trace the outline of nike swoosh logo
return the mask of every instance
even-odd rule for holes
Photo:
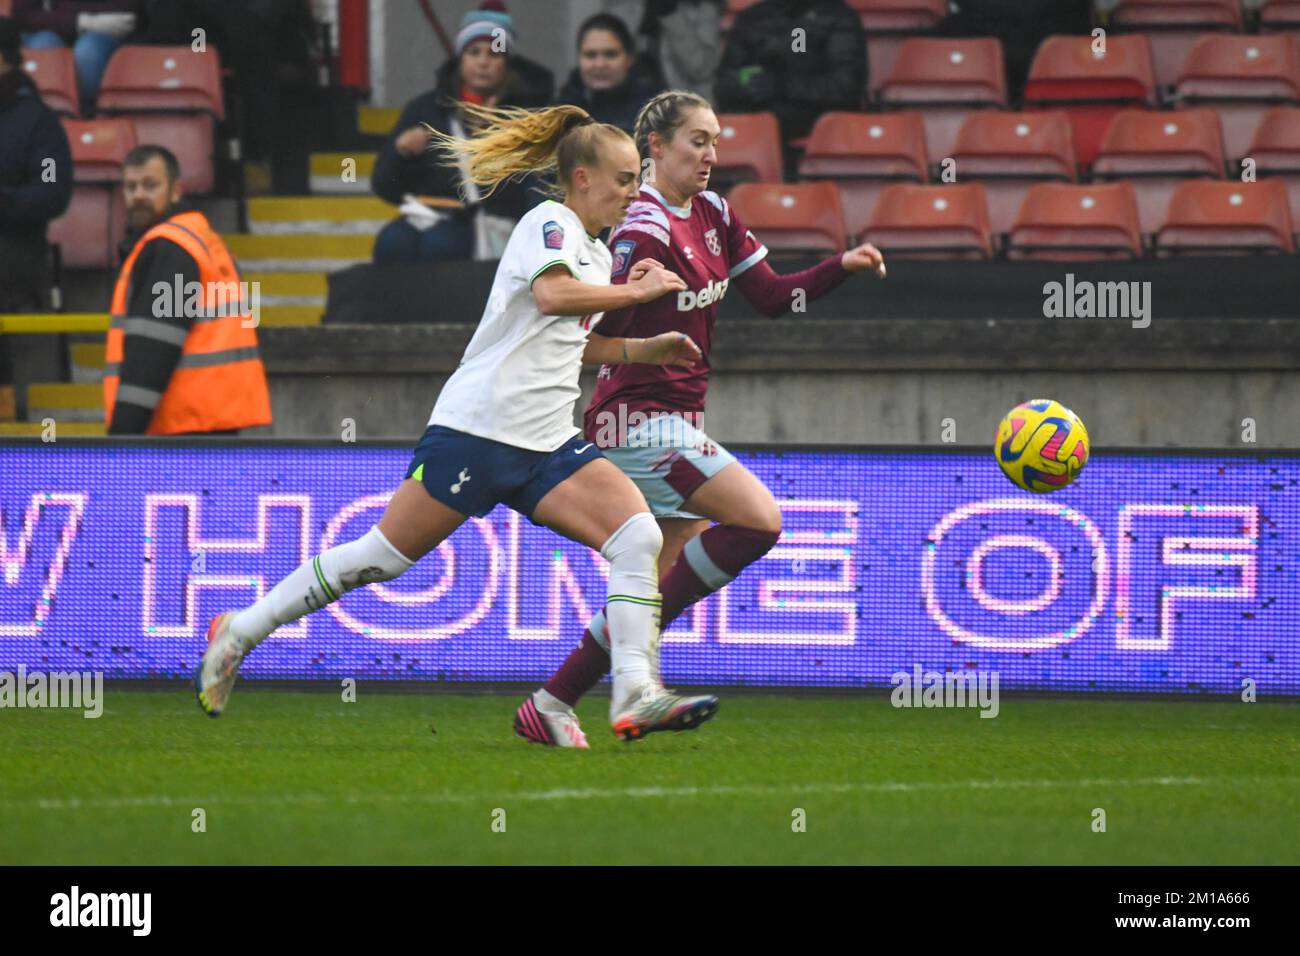
[[[574,454],[581,454],[591,447],[595,443],[588,443],[582,447],[574,450]]]
[[[581,266],[586,266],[591,264],[590,260],[585,260],[579,259],[578,264]]]

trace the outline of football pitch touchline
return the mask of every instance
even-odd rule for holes
[[[490,793],[231,794],[200,797],[169,796],[164,794],[95,798],[40,798],[0,803],[5,811],[45,810],[120,809],[143,807],[202,807],[226,804],[264,805],[333,804],[366,804],[371,803],[425,805],[479,803],[536,802],[736,796],[811,795],[855,793],[904,793],[937,791],[1027,789],[1064,789],[1093,787],[1202,786],[1241,786],[1259,782],[1300,782],[1300,778],[1230,778],[1156,777],[1131,779],[1025,780],[972,780],[941,782],[881,782],[792,784],[787,786],[725,785],[691,787],[565,788],[538,791],[513,791]]]

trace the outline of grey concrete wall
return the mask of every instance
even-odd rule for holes
[[[1254,419],[1258,447],[1300,447],[1300,320],[1175,320],[1135,334],[1125,323],[998,322],[993,320],[851,321],[802,319],[730,323],[716,344],[705,426],[716,439],[727,443],[928,444],[941,442],[945,419],[953,419],[956,443],[977,445],[991,440],[996,423],[1011,406],[1034,397],[1056,398],[1080,414],[1097,445],[1156,447],[1239,447],[1244,418]],[[390,327],[356,326],[263,330],[263,349],[271,378],[275,436],[337,438],[346,419],[354,419],[357,437],[413,438],[421,432],[440,388],[456,365],[473,329],[465,325]],[[579,415],[593,382],[587,373]]]

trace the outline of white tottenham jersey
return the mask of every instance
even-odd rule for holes
[[[586,316],[543,316],[531,291],[532,281],[553,265],[563,265],[583,283],[609,285],[612,254],[602,242],[586,233],[578,214],[563,204],[548,200],[529,211],[517,224],[501,257],[483,316],[461,362],[440,393],[428,422],[533,451],[552,452],[580,432],[574,423],[573,409],[580,394],[581,359],[589,333],[603,313]]]

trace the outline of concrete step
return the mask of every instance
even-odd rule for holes
[[[27,421],[33,423],[39,423],[46,418],[54,419],[56,423],[89,422],[103,423],[104,417],[103,394],[102,387],[95,383],[33,383],[27,387]]]
[[[310,188],[313,194],[370,194],[372,176],[377,153],[357,151],[344,153],[330,152],[312,153],[310,157]]]
[[[372,234],[304,234],[285,235],[253,235],[237,234],[223,236],[224,241],[237,262],[241,272],[294,272],[333,271],[357,264],[371,261],[374,239]]]
[[[71,437],[102,436],[106,434],[106,425],[102,420],[97,422],[66,421],[56,417],[54,437]],[[0,436],[19,437],[40,437],[45,434],[46,425],[39,421],[28,422],[0,422]]]
[[[103,342],[80,342],[69,345],[69,356],[72,382],[82,384],[99,383],[102,379],[105,362],[105,346]]]
[[[324,304],[312,305],[262,306],[260,327],[309,326],[320,325],[324,310]]]
[[[393,129],[400,118],[401,109],[396,107],[359,106],[358,110],[357,127],[359,132],[370,135],[388,135]]]
[[[253,234],[321,234],[342,233],[375,234],[397,215],[397,208],[376,197],[365,195],[350,196],[309,196],[254,198],[248,201],[249,228]]]

